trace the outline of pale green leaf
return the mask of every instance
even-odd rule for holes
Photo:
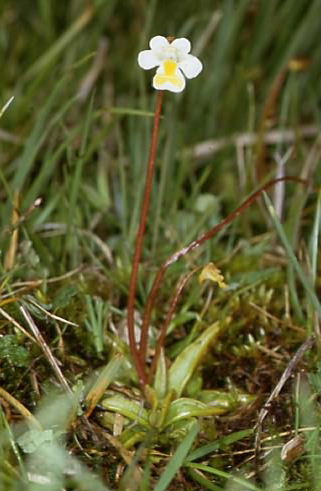
[[[214,415],[219,414],[215,407],[206,404],[202,402],[195,399],[189,398],[180,398],[173,401],[171,405],[167,414],[164,426],[165,427],[183,419],[189,419],[193,417],[202,417]]]
[[[154,384],[154,388],[158,397],[158,399],[163,399],[165,396],[167,392],[167,370],[165,357],[164,352],[162,348],[158,362],[156,371]]]
[[[148,415],[146,409],[144,409],[141,403],[137,401],[127,398],[120,394],[118,394],[107,398],[102,401],[102,406],[106,409],[113,412],[118,413],[133,421],[138,423],[146,427],[149,427]]]
[[[209,327],[192,343],[188,346],[179,354],[170,368],[169,373],[169,379],[168,386],[169,390],[175,390],[178,397],[181,395],[187,383],[190,379],[195,369],[201,362],[210,345],[217,339],[223,328],[219,322],[216,322]]]

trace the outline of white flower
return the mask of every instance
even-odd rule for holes
[[[164,36],[155,36],[150,41],[149,45],[151,49],[142,51],[138,54],[138,63],[141,68],[147,70],[158,67],[156,74],[153,79],[153,87],[158,90],[168,90],[174,92],[180,92],[184,90],[185,86],[185,80],[184,76],[189,79],[196,77],[201,71],[203,66],[200,60],[196,57],[190,54],[191,44],[186,38],[182,38],[174,39],[171,43]]]

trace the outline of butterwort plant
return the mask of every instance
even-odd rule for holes
[[[185,38],[166,37],[158,35],[152,38],[149,43],[150,49],[141,51],[138,56],[138,65],[145,70],[157,68],[152,81],[153,88],[157,90],[157,95],[149,157],[147,166],[145,187],[142,202],[140,220],[137,233],[129,289],[127,312],[127,323],[129,343],[135,366],[140,382],[144,387],[148,382],[148,377],[146,370],[144,354],[145,350],[146,340],[142,335],[138,348],[135,332],[135,321],[134,316],[138,276],[149,209],[157,152],[160,120],[164,96],[164,91],[179,93],[185,89],[186,84],[185,77],[189,79],[195,78],[202,70],[203,66],[200,60],[191,54],[191,42]]]
[[[200,267],[195,268],[179,279],[176,289],[171,298],[165,319],[158,330],[158,337],[151,365],[147,363],[148,333],[151,322],[151,316],[166,270],[178,260],[212,238],[242,213],[268,189],[278,182],[286,180],[305,182],[298,178],[287,176],[269,181],[251,195],[238,207],[219,223],[186,246],[172,254],[161,266],[156,274],[144,308],[140,339],[136,339],[135,320],[135,309],[138,277],[149,210],[157,151],[160,120],[165,91],[179,93],[183,91],[186,85],[186,80],[196,77],[203,69],[202,63],[190,53],[192,44],[185,38],[178,39],[155,36],[150,41],[148,50],[141,51],[138,56],[138,65],[145,70],[157,69],[152,80],[152,86],[157,92],[152,134],[146,173],[145,189],[142,197],[141,214],[136,238],[129,289],[127,315],[127,326],[130,351],[142,391],[142,400],[135,400],[127,395],[118,393],[110,388],[106,390],[115,378],[132,377],[132,371],[124,361],[123,350],[120,345],[116,354],[107,365],[86,398],[87,409],[86,416],[90,415],[98,400],[104,396],[101,404],[104,409],[103,424],[112,429],[116,423],[112,415],[119,414],[124,418],[124,426],[121,435],[121,442],[127,449],[144,440],[147,436],[157,442],[179,441],[201,417],[203,431],[210,439],[215,438],[215,426],[211,418],[210,434],[206,428],[206,417],[223,414],[253,400],[253,396],[239,392],[236,388],[228,392],[202,388],[202,382],[195,373],[209,348],[229,325],[229,318],[215,322],[204,329],[186,346],[178,353],[174,361],[168,366],[163,347],[168,328],[175,313],[178,301],[186,284]],[[199,276],[199,281],[213,281],[221,288],[227,287],[222,275],[213,263],[208,263]]]
[[[291,176],[286,176],[269,181],[247,198],[242,204],[215,226],[193,241],[182,249],[172,254],[158,270],[148,296],[144,311],[140,339],[136,340],[135,327],[135,308],[138,278],[151,195],[157,151],[160,121],[165,91],[180,93],[186,88],[186,78],[191,79],[200,74],[203,68],[202,62],[190,53],[192,45],[188,39],[159,36],[155,36],[150,41],[149,45],[150,49],[141,51],[138,55],[138,65],[145,70],[157,69],[152,81],[153,88],[157,91],[156,104],[144,192],[142,197],[141,214],[136,239],[130,280],[127,310],[127,324],[129,344],[134,364],[141,386],[147,397],[151,385],[157,385],[157,371],[163,355],[162,350],[167,330],[177,307],[177,303],[182,291],[186,284],[198,268],[184,276],[178,283],[176,291],[172,297],[164,323],[160,328],[154,358],[147,374],[147,363],[148,333],[153,307],[167,269],[175,262],[210,239],[229,224],[257,200],[266,191],[277,183],[283,181],[294,181],[308,184],[304,180]],[[184,350],[171,366],[168,376],[163,374],[161,379],[168,379],[167,387],[171,388],[178,394],[186,384],[208,347],[219,334],[222,329],[215,324],[204,331],[198,339]],[[205,275],[222,287],[222,280],[219,272],[211,263],[205,267]]]

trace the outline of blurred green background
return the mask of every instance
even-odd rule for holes
[[[275,152],[283,156],[290,144],[281,140],[271,151],[263,173],[257,171],[257,148],[225,143],[219,152],[209,152],[205,159],[193,159],[184,151],[208,139],[219,140],[238,133],[259,132],[263,129],[293,129],[297,134],[295,141],[301,144],[292,155],[286,169],[289,174],[300,174],[307,149],[299,132],[302,126],[318,126],[320,118],[320,0],[278,1],[237,0],[171,2],[116,0],[54,2],[50,0],[24,1],[2,1],[0,23],[1,105],[14,95],[16,99],[1,120],[1,148],[2,202],[6,202],[9,194],[19,190],[22,209],[28,208],[37,196],[45,197],[45,207],[37,221],[38,227],[48,219],[58,221],[69,216],[69,222],[85,228],[92,226],[93,212],[104,214],[95,226],[101,225],[104,234],[118,235],[121,226],[122,239],[132,243],[137,223],[138,207],[148,149],[154,95],[151,85],[152,72],[144,72],[137,67],[137,52],[147,48],[150,37],[157,34],[189,37],[193,51],[204,62],[204,70],[198,78],[189,82],[183,95],[166,94],[165,109],[159,158],[158,180],[155,186],[153,243],[155,247],[160,231],[164,232],[164,218],[175,226],[182,222],[176,218],[177,211],[200,207],[202,213],[207,206],[215,207],[213,196],[218,200],[226,199],[227,209],[238,204],[235,198],[251,189],[262,179],[276,174]],[[263,110],[281,76],[284,81],[266,115]],[[10,215],[8,206],[2,206],[2,223],[6,223]],[[195,205],[195,199],[202,191],[208,196]]]

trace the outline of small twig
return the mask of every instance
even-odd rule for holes
[[[33,342],[38,345],[38,340],[34,339],[34,337],[27,331],[11,316],[3,309],[0,306],[0,314],[9,321],[18,329],[27,337]]]
[[[235,134],[231,136],[218,139],[212,139],[201,142],[189,149],[185,150],[185,152],[197,160],[200,160],[209,158],[219,151],[229,146],[244,147],[256,145],[259,137],[257,132],[248,132],[244,133]],[[318,127],[310,125],[311,126],[302,126],[294,129],[288,128],[266,131],[262,137],[263,140],[266,145],[276,145],[282,143],[293,143],[300,138],[312,138],[319,134],[320,131]]]
[[[42,431],[42,427],[40,423],[24,405],[5,390],[4,389],[0,387],[0,396],[4,399],[13,407],[31,424],[36,428]]]
[[[145,370],[145,364],[144,359],[137,347],[135,335],[135,322],[134,318],[136,294],[139,269],[143,248],[143,244],[146,227],[153,181],[158,144],[160,119],[164,95],[163,91],[158,91],[152,136],[146,178],[140,221],[136,239],[134,256],[132,264],[132,269],[130,281],[127,308],[127,325],[129,342],[131,353],[133,357],[136,370],[143,386],[147,384],[147,378]]]
[[[11,233],[13,234],[30,216],[34,211],[36,209],[42,204],[42,198],[38,197],[25,212],[21,213],[19,209],[19,195],[15,193],[13,207],[12,221],[11,225],[3,229],[2,235],[5,235]]]
[[[285,192],[285,184],[286,183],[282,182],[275,186],[274,197],[274,205],[277,215],[280,220],[282,219],[284,202]],[[280,178],[285,176],[285,167],[287,162],[291,156],[293,152],[293,147],[290,147],[287,151],[282,157],[278,154],[275,155],[275,159],[277,166],[277,170],[276,177]]]
[[[20,305],[19,309],[23,315],[31,330],[33,334],[37,340],[45,355],[53,369],[58,379],[66,391],[68,393],[72,395],[73,393],[57,362],[50,349],[39,330],[31,316],[28,310],[22,305]]]
[[[38,308],[41,311],[47,315],[51,318],[60,322],[62,322],[68,325],[78,327],[78,324],[75,323],[65,319],[61,317],[51,313],[36,302],[33,300],[29,298],[28,297],[28,302],[32,304]]]
[[[13,101],[14,100],[14,96],[11,96],[7,102],[6,102],[2,108],[0,108],[0,119]]]
[[[19,293],[23,293],[27,290],[35,288],[44,284],[45,283],[54,283],[62,281],[82,271],[85,267],[81,266],[60,276],[50,278],[46,279],[38,279],[27,281],[21,282],[17,282],[11,285],[11,291],[0,296],[0,301],[3,306],[3,300],[10,298],[10,301],[12,301],[12,297],[16,297]]]
[[[281,377],[262,408],[259,413],[258,419],[255,428],[255,441],[254,446],[255,460],[257,463],[257,467],[258,469],[259,455],[261,447],[261,436],[263,424],[264,421],[269,412],[270,405],[279,395],[283,388],[285,384],[291,376],[296,368],[299,362],[307,350],[308,351],[312,347],[315,341],[315,336],[310,336],[299,348],[291,359],[286,368],[282,374]]]

